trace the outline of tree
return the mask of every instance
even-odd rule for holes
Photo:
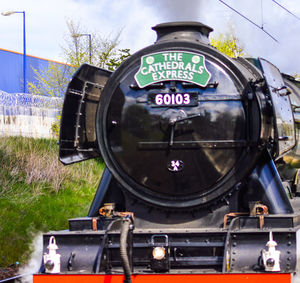
[[[74,71],[84,63],[90,63],[98,67],[114,71],[124,60],[130,56],[130,49],[118,49],[117,47],[119,43],[120,32],[119,31],[115,37],[104,37],[97,33],[90,33],[80,25],[80,23],[70,20],[67,21],[68,33],[65,37],[65,42],[62,48],[64,58],[65,58],[66,65],[61,65],[54,63],[50,63],[48,68],[43,70],[34,69],[36,81],[28,83],[28,88],[30,93],[40,95],[53,96],[55,97],[62,96],[66,89],[70,78]],[[91,59],[90,56],[90,46],[86,35],[91,34]]]
[[[37,95],[44,95],[52,97],[60,97],[62,93],[64,93],[67,85],[71,76],[74,71],[73,67],[69,65],[60,64],[50,62],[47,68],[42,69],[38,70],[37,69],[33,69],[35,75],[36,81],[28,83],[28,89],[30,93]]]
[[[131,56],[130,51],[130,49],[118,49],[118,50],[115,55],[116,56],[112,56],[106,64],[107,65],[109,70],[113,71],[121,65],[121,63]]]
[[[65,65],[50,63],[48,68],[43,70],[33,70],[37,81],[28,83],[28,88],[31,94],[44,95],[54,97],[61,97],[65,92],[69,81],[74,71],[84,63],[90,63],[96,66],[113,71],[126,59],[130,56],[130,49],[117,49],[119,41],[120,32],[112,38],[105,38],[96,33],[90,33],[79,24],[71,20],[67,21],[68,33],[65,39],[65,44],[62,48],[65,60],[67,64]],[[61,116],[58,116],[56,120],[52,125],[52,129],[56,136],[59,137],[59,128]],[[91,42],[87,41],[90,39],[85,35],[90,35]]]
[[[246,55],[245,54],[244,49],[237,37],[232,33],[227,33],[225,34],[221,34],[216,38],[211,38],[211,45],[215,47],[221,52],[229,56],[234,58],[242,56]]]
[[[119,39],[121,31],[117,33],[114,37],[104,37],[97,33],[90,33],[83,29],[81,25],[71,20],[67,21],[67,22],[69,33],[65,40],[66,42],[66,47],[63,47],[64,54],[68,63],[76,68],[80,67],[84,63],[90,63],[98,67],[106,69],[115,70],[126,58],[130,56],[130,49],[116,49],[119,43]],[[88,41],[89,37],[85,35],[90,35],[91,39],[91,55],[89,50],[90,46]]]

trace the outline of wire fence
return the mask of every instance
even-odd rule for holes
[[[57,117],[61,112],[63,102],[63,98],[42,96],[20,93],[7,93],[0,90],[0,136],[21,136],[39,138],[51,138],[56,136],[51,129],[51,125],[56,121]]]

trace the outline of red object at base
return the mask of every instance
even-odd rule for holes
[[[226,283],[241,283],[245,282],[250,283],[272,283],[277,282],[284,283],[291,282],[291,274],[271,274],[266,274],[154,274],[147,274],[131,275],[132,283],[155,283],[159,282],[168,283],[183,283],[185,279],[189,283],[200,283],[198,282],[213,283],[217,282]],[[70,275],[52,274],[37,274],[33,276],[33,283],[46,283],[50,282],[61,283],[70,283],[68,282],[77,283],[123,283],[124,276],[122,275],[76,274]]]

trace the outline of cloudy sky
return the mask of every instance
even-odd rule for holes
[[[291,74],[300,73],[300,6],[298,0],[275,0],[299,18],[292,15],[280,7],[272,0],[222,0],[243,14],[273,36],[279,42],[275,41],[260,29],[256,27],[228,8],[218,0],[53,0],[49,1],[33,0],[1,0],[0,12],[11,11],[26,11],[26,17],[27,53],[36,56],[54,60],[63,61],[62,52],[63,39],[67,32],[66,20],[71,19],[79,23],[89,32],[97,32],[105,36],[114,36],[122,29],[120,47],[125,48],[130,48],[132,53],[154,42],[156,38],[155,32],[151,30],[151,27],[163,22],[174,21],[199,21],[212,27],[215,31],[210,35],[215,37],[232,29],[241,42],[248,55],[254,57],[262,57],[272,62],[285,72]],[[23,48],[22,35],[22,14],[14,14],[6,17],[0,15],[0,48],[21,52]]]

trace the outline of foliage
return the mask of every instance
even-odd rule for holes
[[[226,34],[221,34],[216,38],[211,38],[211,45],[215,47],[221,52],[229,56],[234,58],[239,57],[245,55],[243,46],[240,43],[237,37],[232,33],[228,33]]]
[[[55,122],[53,124],[52,122],[51,129],[53,133],[54,133],[57,138],[59,138],[60,128],[61,119],[61,115],[57,115],[56,118]]]
[[[115,55],[111,58],[109,60],[106,64],[107,65],[109,70],[113,71],[121,65],[121,63],[131,56],[130,51],[130,49],[118,49],[118,50]]]
[[[68,224],[67,219],[87,215],[90,204],[104,167],[102,160],[91,160],[65,167],[57,159],[58,146],[56,140],[15,137],[0,138],[0,161],[2,165],[0,169],[0,243],[1,250],[0,267],[5,267],[17,261],[25,263],[30,255],[30,244],[35,234],[39,231],[59,230],[66,229]]]
[[[40,70],[34,70],[36,82],[29,82],[28,87],[30,93],[38,95],[44,95],[54,97],[62,96],[65,92],[70,79],[75,69],[79,68],[84,63],[89,63],[99,67],[113,71],[126,59],[130,56],[130,49],[116,49],[119,42],[120,31],[114,38],[105,38],[96,33],[88,33],[79,23],[69,20],[67,22],[68,30],[68,34],[65,39],[65,47],[62,48],[65,59],[68,65],[61,65],[50,63],[48,69]],[[60,116],[59,115],[54,123],[53,122],[52,129],[58,138],[59,134]]]
[[[48,68],[43,70],[34,70],[36,82],[28,82],[30,93],[41,95],[54,96],[60,96],[65,92],[70,78],[74,71],[84,63],[89,63],[96,66],[114,71],[122,62],[130,56],[130,49],[117,49],[119,42],[120,32],[112,38],[104,37],[97,33],[93,33],[89,32],[80,25],[80,23],[70,20],[67,21],[68,33],[65,39],[65,43],[62,49],[65,60],[67,65],[50,63]],[[92,42],[88,42],[90,38]]]
[[[106,69],[115,70],[120,64],[123,61],[130,56],[130,49],[117,49],[119,42],[120,32],[113,37],[104,37],[97,33],[92,33],[85,30],[78,22],[76,23],[70,19],[67,23],[69,33],[66,39],[66,47],[63,48],[66,60],[70,64],[76,68],[80,67],[84,63],[89,63],[98,67]],[[91,55],[90,52],[90,46],[91,48]],[[91,42],[88,41],[91,39]]]
[[[36,82],[28,82],[28,88],[29,92],[36,95],[43,95],[53,97],[59,97],[65,92],[69,79],[74,71],[74,68],[69,65],[60,65],[50,62],[47,69],[38,70],[33,68],[34,74],[35,74]]]

